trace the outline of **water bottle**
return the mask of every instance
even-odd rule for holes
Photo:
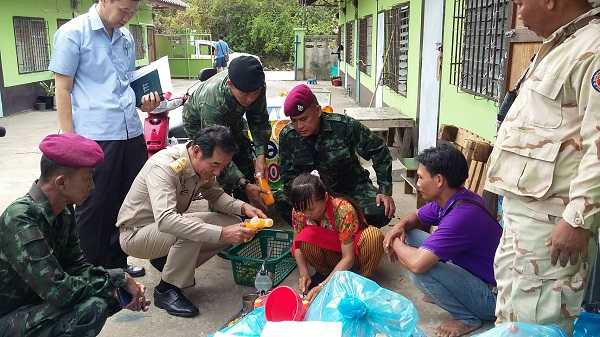
[[[255,289],[256,287],[258,293],[262,295],[266,293],[272,288],[273,284],[273,282],[269,273],[266,269],[265,267],[265,263],[263,263],[259,271],[257,272],[255,280]]]

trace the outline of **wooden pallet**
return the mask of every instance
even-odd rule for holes
[[[463,153],[468,163],[469,173],[467,180],[465,182],[465,187],[478,194],[484,196],[484,199],[488,198],[487,193],[484,191],[487,168],[487,162],[493,148],[489,141],[475,134],[468,130],[451,125],[442,125],[439,132],[438,141],[445,141],[452,144]],[[406,168],[405,187],[405,193],[412,193],[416,192],[416,174],[417,164],[414,158],[402,158],[401,161]],[[417,207],[421,207],[424,203],[424,201],[417,192]],[[493,201],[486,201],[486,206],[492,207]]]

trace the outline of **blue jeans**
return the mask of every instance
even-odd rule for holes
[[[476,276],[464,269],[451,263],[439,262],[426,272],[421,274],[410,273],[411,280],[423,293],[431,297],[438,306],[449,312],[453,318],[470,325],[480,325],[484,321],[492,321],[496,320],[495,313],[496,297],[489,285]],[[414,229],[407,234],[407,244],[418,248],[430,234],[418,229]]]

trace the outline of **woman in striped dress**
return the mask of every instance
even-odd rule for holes
[[[299,268],[299,288],[302,293],[308,293],[307,300],[312,300],[335,271],[350,270],[366,277],[371,276],[376,269],[383,254],[383,234],[375,227],[368,225],[362,212],[349,198],[337,195],[328,191],[319,176],[317,171],[300,175],[294,179],[290,193],[290,200],[293,206],[292,217],[292,224],[295,234],[292,251]],[[309,265],[315,269],[316,273],[311,277],[309,271]]]

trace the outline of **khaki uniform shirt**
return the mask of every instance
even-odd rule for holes
[[[517,97],[499,130],[496,143],[490,158],[485,189],[501,195],[524,198],[529,208],[562,218],[575,227],[591,228],[593,216],[600,211],[600,19],[594,19],[587,25],[570,35],[577,27],[577,22],[587,17],[600,13],[600,9],[594,9],[559,29],[545,41],[528,72]]]
[[[206,223],[200,223],[190,217],[186,217],[182,214],[187,211],[191,203],[199,194],[206,199],[214,210],[223,213],[241,215],[241,206],[245,203],[226,194],[214,178],[207,180],[202,180],[192,168],[186,145],[182,144],[161,151],[150,158],[137,176],[120,209],[116,226],[141,227],[156,223],[160,231],[182,238],[197,242],[219,242],[222,227]]]

